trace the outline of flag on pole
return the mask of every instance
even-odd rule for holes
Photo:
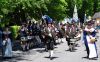
[[[47,15],[45,15],[41,17],[45,20],[46,20],[47,23],[52,23],[53,22],[52,19],[53,18],[51,18]]]
[[[84,22],[88,21],[87,20],[86,13],[84,17]]]
[[[76,22],[78,22],[78,17],[77,8],[75,4],[73,15],[73,20]]]

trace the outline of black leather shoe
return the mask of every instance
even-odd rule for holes
[[[53,60],[53,57],[50,57],[50,60]]]
[[[88,56],[84,57],[82,57],[88,59],[90,57]]]
[[[97,58],[89,58],[89,60],[97,60]]]

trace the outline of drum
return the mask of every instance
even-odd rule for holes
[[[27,40],[26,37],[21,37],[21,41],[26,41]]]
[[[32,38],[32,36],[27,36],[27,39],[31,40]]]
[[[76,39],[70,39],[71,44],[72,43],[75,43],[76,41]]]

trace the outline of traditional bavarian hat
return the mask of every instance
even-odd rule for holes
[[[94,23],[92,21],[88,21],[86,24],[86,25],[90,26]]]
[[[52,24],[52,22],[48,22],[47,25],[50,24]]]

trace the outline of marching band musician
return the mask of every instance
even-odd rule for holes
[[[45,39],[47,46],[47,48],[49,52],[49,56],[52,61],[53,58],[53,52],[54,46],[54,42],[52,36],[53,38],[53,32],[54,30],[51,23],[48,23],[47,27],[45,27]]]

